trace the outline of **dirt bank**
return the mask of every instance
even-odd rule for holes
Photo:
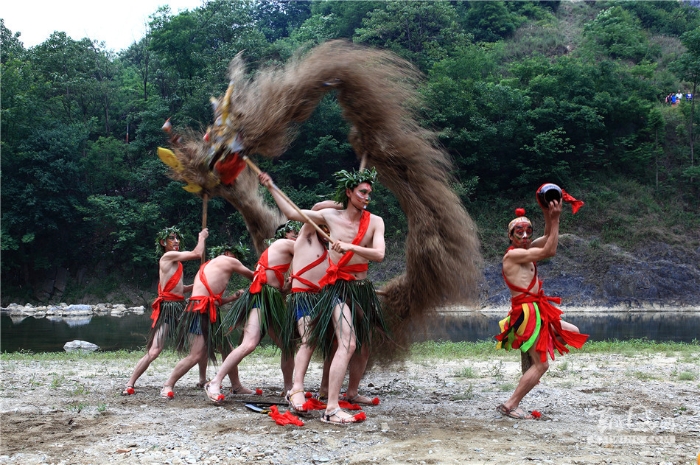
[[[361,424],[335,428],[312,418],[302,427],[276,425],[268,416],[251,412],[244,407],[245,396],[232,397],[221,406],[210,405],[197,387],[194,369],[176,387],[176,399],[169,401],[158,398],[159,388],[177,359],[171,353],[159,358],[139,382],[136,396],[121,397],[119,393],[139,354],[134,354],[118,360],[93,357],[2,359],[2,439],[0,463],[46,464],[131,463],[209,464],[228,463],[302,464],[307,463],[396,463],[437,464],[446,463],[667,464],[694,463],[700,450],[699,351],[690,353],[667,352],[652,355],[577,353],[556,360],[537,388],[524,399],[524,408],[540,410],[546,420],[521,422],[499,417],[494,406],[505,400],[516,384],[520,365],[515,353],[462,360],[434,360],[414,361],[390,368],[375,367],[364,378],[361,391],[381,397],[381,405],[365,408],[369,420]],[[267,400],[280,401],[281,381],[277,358],[250,356],[241,367],[241,377],[248,386],[263,388]],[[313,362],[307,379],[309,388],[316,389],[320,380],[320,364]]]

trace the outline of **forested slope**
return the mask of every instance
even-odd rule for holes
[[[454,189],[478,226],[487,265],[481,291],[485,304],[503,303],[498,261],[507,244],[505,229],[515,207],[525,207],[541,233],[542,220],[533,193],[542,182],[556,182],[587,204],[577,215],[563,214],[559,256],[541,267],[551,289],[575,304],[660,302],[693,304],[700,296],[700,168],[694,150],[698,119],[692,95],[700,78],[700,10],[685,2],[497,2],[290,2],[210,1],[199,8],[173,15],[166,7],[153,13],[147,35],[124,51],[111,51],[87,39],[75,40],[60,32],[36,47],[24,48],[20,31],[10,31],[0,24],[2,80],[2,302],[129,300],[146,304],[154,294],[157,275],[154,236],[164,226],[176,225],[186,232],[186,246],[193,246],[201,223],[201,201],[170,179],[154,152],[168,141],[160,126],[169,117],[177,130],[203,131],[213,118],[209,99],[226,91],[228,62],[241,50],[252,74],[261,67],[280,65],[324,41],[341,38],[366,46],[390,50],[416,65],[423,74],[420,124],[438,134],[438,141],[454,159]],[[330,94],[301,128],[294,143],[279,160],[259,162],[291,198],[304,207],[332,193],[332,172],[358,166],[338,103]],[[379,186],[370,209],[385,218],[390,253],[385,263],[372,266],[371,275],[382,283],[401,271],[406,221],[393,195]],[[221,198],[214,198],[208,205],[209,245],[249,240],[240,214]],[[678,92],[684,94],[679,104],[666,104],[667,95]],[[185,271],[192,277],[197,265],[191,263]]]

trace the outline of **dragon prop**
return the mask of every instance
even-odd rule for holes
[[[414,66],[390,52],[367,48],[340,41],[330,41],[291,59],[285,67],[261,69],[252,77],[247,76],[244,62],[239,53],[229,66],[230,83],[225,95],[214,101],[215,121],[203,138],[188,136],[172,150],[181,167],[171,169],[171,177],[202,187],[214,195],[221,195],[242,212],[259,252],[257,240],[264,230],[270,238],[276,226],[282,223],[278,214],[265,206],[256,186],[254,174],[249,170],[242,170],[242,160],[252,153],[273,159],[282,155],[294,139],[298,125],[308,119],[325,94],[334,91],[343,111],[343,117],[353,125],[348,137],[359,160],[376,169],[380,182],[391,190],[398,200],[408,220],[408,232],[405,246],[406,273],[392,279],[382,289],[382,300],[391,330],[394,348],[407,348],[416,329],[424,326],[438,306],[477,301],[482,262],[476,226],[449,185],[452,165],[448,154],[437,145],[434,133],[421,128],[415,118],[414,110],[420,101],[416,88],[422,76]],[[390,348],[374,351],[393,355],[397,352]]]

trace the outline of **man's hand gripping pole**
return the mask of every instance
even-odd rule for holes
[[[271,181],[271,188],[276,190],[296,211],[298,213],[305,219],[305,221],[314,227],[318,233],[328,240],[332,245],[335,242],[314,222],[301,210],[298,207],[293,201],[286,196],[283,191],[282,191]],[[242,158],[255,173],[259,176],[262,172],[254,163],[249,157],[244,155]]]

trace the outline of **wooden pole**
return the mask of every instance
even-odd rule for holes
[[[335,242],[314,222],[290,199],[271,181],[271,187],[277,191],[295,210],[298,213],[304,218],[306,222],[313,226],[320,235],[325,238],[332,244]],[[262,171],[245,155],[241,158],[243,158],[251,169],[258,175],[262,174]]]
[[[204,192],[203,197],[203,201],[202,224],[202,229],[205,229],[207,226],[207,216],[208,198],[208,194]],[[201,263],[204,264],[206,261],[206,245],[202,253]]]
[[[363,171],[366,167],[367,161],[367,152],[365,151],[362,156],[360,167],[359,171]]]

